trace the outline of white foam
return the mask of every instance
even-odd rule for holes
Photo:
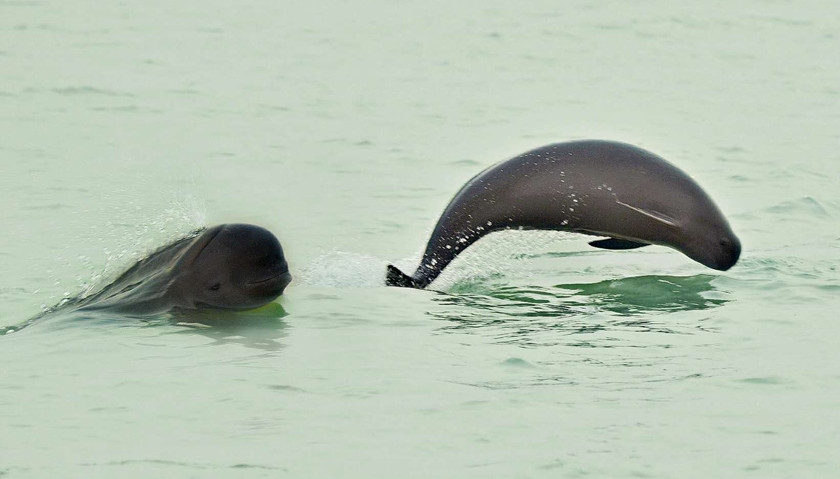
[[[315,286],[338,288],[360,288],[384,286],[387,261],[373,256],[341,251],[332,251],[318,257],[300,271],[295,280],[300,284]]]

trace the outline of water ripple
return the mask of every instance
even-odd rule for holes
[[[440,293],[434,300],[443,309],[429,312],[429,316],[449,322],[441,331],[487,331],[501,343],[513,343],[525,346],[564,344],[577,347],[630,347],[630,343],[616,342],[616,333],[694,334],[698,331],[711,331],[701,320],[693,320],[689,323],[681,322],[668,313],[700,311],[718,307],[732,300],[728,292],[713,286],[714,275],[684,276],[644,276],[609,280],[592,283],[562,284],[551,287],[530,286],[526,287],[496,286],[473,282],[456,284],[449,293]]]

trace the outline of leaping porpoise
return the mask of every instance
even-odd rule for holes
[[[224,224],[201,230],[161,248],[132,266],[111,283],[95,293],[78,299],[67,306],[79,310],[102,310],[131,314],[155,314],[177,309],[188,310],[205,308],[239,310],[256,308],[272,302],[282,293],[291,280],[288,265],[279,242],[272,233],[261,227],[244,224]]]
[[[741,245],[722,213],[702,188],[685,173],[657,155],[632,145],[610,141],[587,140],[553,144],[535,149],[486,169],[464,185],[447,206],[434,229],[419,266],[410,277],[392,265],[388,266],[386,284],[392,286],[426,288],[455,257],[480,238],[495,231],[515,228],[569,231],[608,238],[590,242],[591,246],[607,249],[630,249],[655,244],[672,247],[705,266],[718,270],[728,270],[738,261]]]

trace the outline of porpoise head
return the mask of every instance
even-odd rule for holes
[[[673,244],[667,244],[682,252],[690,258],[712,269],[726,271],[736,264],[740,256],[741,250],[741,242],[734,233],[724,215],[704,191],[697,186],[692,195],[687,187],[686,194],[681,198],[680,205],[674,213],[677,231],[675,235],[666,235],[673,238]]]
[[[724,217],[719,213],[710,222],[708,218],[701,218],[698,225],[691,224],[686,232],[686,240],[679,249],[690,258],[712,269],[726,271],[736,264],[740,256],[741,250],[741,245],[740,241],[731,229]]]
[[[177,292],[188,306],[239,310],[256,308],[272,302],[282,293],[292,279],[279,240],[265,228],[244,224],[224,224],[207,229],[197,237],[175,266],[178,270]]]
[[[706,193],[685,175],[685,183],[672,191],[679,191],[680,195],[660,198],[653,196],[637,197],[630,203],[616,199],[616,203],[622,207],[621,213],[626,215],[629,211],[633,212],[631,224],[635,225],[634,230],[640,236],[631,238],[645,243],[660,244],[674,248],[695,261],[715,270],[726,271],[736,264],[741,252],[741,244],[723,214]]]

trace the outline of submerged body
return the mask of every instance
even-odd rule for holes
[[[129,314],[155,314],[177,309],[186,310],[209,308],[242,310],[256,308],[271,302],[280,295],[292,279],[280,243],[272,233],[260,227],[242,224],[225,224],[206,229],[161,248],[132,266],[114,281],[97,292],[79,299],[66,306],[80,310],[101,310]]]
[[[387,285],[423,288],[429,285],[455,257],[477,240],[491,232],[513,228],[557,230],[609,237],[589,244],[608,249],[629,249],[654,244],[668,246],[713,269],[726,270],[736,263],[740,254],[740,244],[722,213],[700,186],[686,174],[657,155],[637,147],[617,142],[586,140],[544,146],[490,167],[466,183],[450,202],[436,225],[417,270],[410,277],[392,266],[388,266]]]

